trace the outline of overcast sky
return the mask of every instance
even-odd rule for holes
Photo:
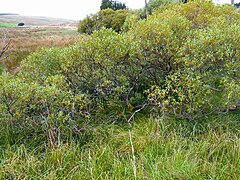
[[[101,0],[0,0],[0,13],[17,13],[21,15],[24,15],[43,16],[61,18],[77,20],[83,19],[87,15],[92,13],[96,13],[99,9],[101,2]],[[119,0],[122,2],[126,3],[127,6],[131,9],[136,9],[144,7],[144,4],[145,0]],[[225,2],[230,2],[230,0],[214,0],[222,3]],[[239,2],[240,0],[235,0],[235,2]]]

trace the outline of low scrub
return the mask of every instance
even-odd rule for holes
[[[194,119],[213,113],[227,111],[233,107],[240,98],[239,74],[240,60],[240,51],[239,47],[240,29],[239,13],[233,6],[215,6],[212,2],[206,1],[189,2],[183,5],[173,4],[161,8],[147,19],[136,22],[126,33],[118,34],[115,30],[103,28],[88,37],[82,36],[77,44],[64,49],[53,48],[34,53],[22,62],[21,71],[16,77],[8,74],[2,74],[0,82],[0,103],[1,119],[23,129],[25,126],[46,133],[52,145],[56,142],[56,138],[67,129],[79,132],[84,125],[92,120],[96,121],[102,117],[112,121],[121,120],[130,122],[133,116],[142,109],[147,114],[155,112],[163,118],[173,117],[177,118]]]

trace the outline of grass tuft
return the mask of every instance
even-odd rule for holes
[[[46,143],[40,143],[41,138],[29,140],[25,145],[21,139],[12,145],[8,145],[2,141],[0,148],[0,179],[136,179],[156,179],[238,179],[240,175],[240,133],[239,120],[240,111],[232,113],[219,116],[214,116],[197,121],[177,120],[176,121],[168,120],[164,121],[156,118],[140,118],[132,123],[131,136],[132,144],[129,135],[129,126],[120,124],[105,124],[97,125],[81,137],[88,136],[88,141],[82,142],[81,138],[76,138],[66,142],[61,142],[54,148],[50,148]],[[135,176],[132,161],[132,153],[134,147],[134,151],[136,170]],[[2,139],[3,132],[0,133]],[[32,141],[36,143],[29,143]]]

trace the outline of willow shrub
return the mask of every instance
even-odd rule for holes
[[[51,143],[55,142],[58,135],[69,130],[79,132],[84,124],[87,123],[89,118],[97,113],[111,113],[116,119],[123,118],[125,105],[127,103],[127,98],[129,91],[134,84],[141,69],[137,60],[136,55],[137,49],[133,46],[131,37],[121,35],[110,29],[103,29],[98,32],[94,32],[88,39],[84,36],[80,38],[79,43],[68,48],[62,49],[55,48],[45,49],[32,54],[26,59],[22,61],[21,70],[15,77],[8,74],[2,75],[0,83],[0,105],[0,119],[6,119],[5,125],[12,125],[21,129],[31,129],[31,132],[41,132],[47,135]],[[136,99],[140,99],[136,93]]]
[[[78,131],[80,126],[83,122],[80,120],[88,117],[88,106],[90,103],[88,96],[79,91],[80,92],[74,92],[70,89],[65,77],[60,72],[59,68],[61,53],[60,49],[45,49],[40,52],[35,53],[29,56],[27,60],[23,61],[21,67],[21,71],[16,77],[8,74],[3,74],[0,79],[0,115],[1,123],[3,126],[10,126],[17,127],[19,132],[23,131],[31,133],[37,133],[45,134],[50,141],[51,145],[54,145],[56,141],[56,137],[65,132],[74,130]]]
[[[63,76],[50,76],[46,78],[43,84],[39,84],[37,81],[27,82],[23,79],[17,78],[12,78],[7,75],[3,75],[0,82],[1,85],[0,89],[1,95],[0,103],[1,119],[1,124],[5,124],[5,126],[10,126],[17,127],[19,131],[29,131],[29,133],[40,132],[45,135],[51,140],[51,144],[56,142],[56,137],[60,134],[67,130],[68,131],[72,129],[77,129],[80,122],[80,117],[86,117],[86,108],[89,101],[86,95],[79,92],[74,94],[67,86]]]
[[[112,112],[117,117],[123,113],[125,105],[129,105],[128,99],[128,95],[132,87],[136,85],[138,77],[142,70],[141,64],[137,56],[138,48],[134,44],[132,37],[119,34],[112,30],[105,28],[97,32],[94,32],[89,38],[82,38],[78,44],[66,50],[67,55],[65,59],[66,61],[61,68],[63,73],[67,78],[71,86],[74,91],[80,91],[91,95],[93,104],[96,110],[106,110]],[[136,97],[135,102],[142,99]],[[133,96],[139,95],[137,94]]]
[[[193,119],[210,112],[216,112],[228,109],[235,104],[239,98],[239,45],[240,41],[239,36],[239,12],[231,6],[214,6],[213,2],[205,1],[199,1],[197,2],[191,2],[184,5],[176,5],[172,4],[159,10],[159,12],[149,17],[148,21],[139,22],[129,33],[139,42],[139,47],[141,50],[141,54],[144,58],[140,61],[145,61],[144,74],[152,85],[147,91],[149,103],[160,108],[163,115],[167,116],[172,115],[185,118]]]
[[[49,49],[44,49],[29,56],[21,65],[21,72],[15,77],[5,74],[1,75],[0,86],[0,118],[12,125],[23,128],[27,127],[45,132],[52,143],[59,132],[69,129],[78,131],[92,117],[98,117],[105,113],[112,120],[126,118],[128,114],[150,106],[160,110],[161,115],[166,117],[171,116],[193,119],[212,112],[217,112],[231,108],[240,97],[239,77],[240,37],[239,12],[231,6],[216,6],[212,3],[207,1],[199,1],[181,5],[172,4],[160,9],[146,20],[135,21],[128,32],[120,34],[111,29],[104,28],[87,37],[82,36],[77,44],[64,49],[53,48]],[[208,14],[207,19],[203,19],[197,14]]]

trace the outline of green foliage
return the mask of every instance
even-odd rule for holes
[[[124,102],[129,90],[133,85],[141,69],[135,55],[138,50],[133,46],[131,37],[125,36],[108,29],[104,29],[93,33],[90,37],[81,39],[81,41],[69,51],[67,53],[67,58],[68,62],[64,63],[63,73],[66,74],[72,86],[76,91],[80,90],[85,93],[89,93],[93,96],[96,103],[94,106],[100,106],[100,109],[112,109],[112,112],[118,114],[118,107],[124,107]]]
[[[124,10],[116,11],[109,9],[98,12],[98,19],[104,22],[106,27],[101,29],[99,24],[96,25],[100,30],[87,37],[83,36],[79,38],[79,42],[65,49],[52,48],[42,50],[31,55],[23,61],[20,67],[21,71],[15,78],[7,74],[3,74],[0,81],[0,119],[7,119],[13,126],[37,129],[46,134],[53,145],[58,134],[69,129],[79,129],[95,117],[113,121],[118,120],[129,120],[129,113],[135,113],[145,108],[147,115],[153,108],[161,116],[165,118],[176,117],[180,118],[195,119],[213,112],[227,111],[233,107],[240,98],[239,74],[240,52],[239,46],[240,28],[239,12],[231,6],[216,6],[210,1],[201,1],[183,4],[171,4],[160,8],[146,20],[138,21],[136,16],[132,16],[127,22],[126,27],[129,31],[120,34],[108,27],[119,27],[118,21],[108,19],[113,13],[128,12]]]
[[[101,20],[107,24],[105,28],[100,28],[99,24],[95,27],[99,28],[90,35],[79,37],[79,42],[64,49],[57,48],[43,49],[32,54],[22,61],[19,74],[13,75],[3,72],[0,76],[0,179],[82,179],[150,179],[237,179],[240,173],[239,120],[240,111],[236,110],[232,113],[221,113],[234,109],[240,98],[240,16],[239,11],[231,6],[216,6],[210,1],[196,1],[185,4],[171,4],[159,7],[147,20],[140,20],[138,15],[129,16],[123,27],[124,32],[118,33],[109,26],[119,26],[118,21],[103,19],[113,14],[113,10],[108,9],[101,12]],[[121,122],[131,121],[133,116],[135,121],[130,124]],[[144,114],[135,114],[143,109]],[[198,119],[198,121],[189,121],[189,119]],[[216,117],[211,113],[217,113]]]
[[[95,31],[99,30],[104,27],[107,28],[111,28],[117,32],[120,32],[124,23],[126,18],[129,16],[130,12],[129,10],[117,10],[115,11],[111,9],[104,9],[106,10],[102,10],[95,14],[87,17],[81,21],[79,23],[78,31],[81,33],[92,34],[94,30]]]
[[[111,9],[116,10],[125,9],[127,8],[125,3],[122,3],[116,0],[102,0],[102,2],[100,8],[102,10],[110,8]]]
[[[189,39],[187,40],[182,53],[185,54],[188,52],[186,56],[181,59],[185,64],[187,68],[188,72],[194,73],[194,75],[197,75],[202,78],[202,82],[204,83],[204,87],[203,92],[211,91],[210,92],[211,97],[217,97],[220,91],[221,93],[221,98],[217,98],[217,102],[213,102],[217,107],[226,106],[231,107],[239,98],[239,91],[240,93],[239,84],[239,79],[240,75],[239,70],[240,65],[239,56],[240,50],[237,44],[239,44],[239,39],[240,27],[235,25],[236,24],[232,24],[222,28],[220,30],[218,25],[208,29],[200,29],[195,32],[195,39]],[[210,97],[205,97],[205,99],[210,99]],[[223,103],[223,105],[219,104]]]
[[[239,19],[240,15],[238,11],[234,7],[229,5],[217,6],[212,3],[214,2],[208,1],[199,1],[198,3],[194,2],[190,2],[186,4],[183,6],[176,6],[172,9],[177,11],[183,16],[192,22],[195,28],[206,28],[206,27],[218,24],[219,25],[227,25],[236,23],[239,24]]]
[[[94,15],[90,15],[88,16],[84,19],[79,22],[78,32],[87,34],[91,34],[94,30],[96,30],[95,26],[94,28],[95,24],[95,19],[94,21],[95,16]]]
[[[140,19],[141,18],[136,17],[138,16],[134,14],[135,15],[128,16],[125,21],[122,28],[123,32],[126,32],[133,28]]]
[[[0,64],[0,73],[1,75],[4,70],[4,65],[2,64]]]
[[[2,74],[0,81],[0,98],[0,113],[1,111],[0,120],[6,119],[5,125],[12,125],[23,130],[30,129],[29,132],[40,132],[48,137],[52,146],[56,143],[56,138],[59,134],[69,129],[76,128],[78,124],[81,124],[81,117],[87,117],[87,107],[89,103],[88,97],[79,91],[75,92],[71,91],[65,77],[59,73],[53,71],[58,67],[56,62],[58,55],[54,54],[54,50],[48,49],[50,50],[43,50],[42,53],[36,53],[31,55],[28,60],[34,60],[29,63],[23,62],[22,66],[23,70],[17,77],[12,77],[8,74]],[[47,53],[52,52],[52,56],[46,57]]]
[[[231,6],[214,6],[210,1],[192,2],[181,6],[172,4],[168,6],[158,10],[158,12],[149,17],[148,21],[141,21],[129,32],[137,41],[141,51],[142,61],[144,64],[142,76],[147,77],[148,85],[153,87],[146,89],[150,103],[157,106],[161,109],[163,115],[174,115],[178,117],[193,119],[209,111],[213,111],[231,107],[239,98],[239,73],[237,73],[239,68],[239,29],[239,13]],[[232,99],[231,95],[235,96]]]
[[[148,11],[151,13],[160,7],[160,6],[168,4],[175,1],[171,0],[149,0],[148,5],[147,3],[148,9]]]

